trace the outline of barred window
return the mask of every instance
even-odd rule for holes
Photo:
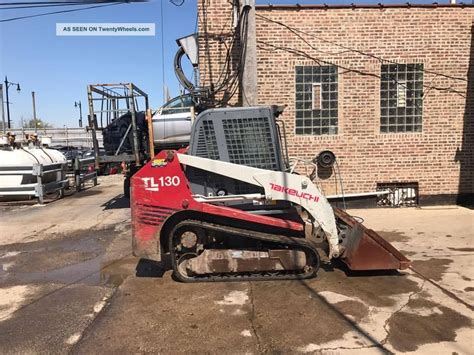
[[[338,134],[338,72],[336,66],[295,66],[295,90],[296,134],[315,135]]]
[[[382,133],[403,132],[421,132],[422,128],[423,84],[423,64],[390,64],[381,66],[381,92],[380,90],[381,124],[380,129]]]

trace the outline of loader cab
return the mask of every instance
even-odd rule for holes
[[[259,106],[256,107],[220,108],[207,110],[198,115],[193,125],[188,154],[195,156],[268,170],[279,171],[285,171],[286,165],[282,151],[280,133],[277,126],[276,119],[278,112],[275,106]],[[186,173],[193,193],[205,196],[213,196],[234,195],[256,193],[264,193],[262,188],[203,170],[195,168],[187,168]]]

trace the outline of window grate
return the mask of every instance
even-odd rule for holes
[[[215,133],[214,126],[212,121],[204,121],[199,131],[198,136],[198,140],[197,147],[196,156],[203,157],[215,160],[219,160],[220,159],[218,147]]]
[[[419,189],[418,182],[397,182],[393,183],[377,183],[377,191],[388,191],[389,193],[378,195],[377,200],[377,206],[390,207],[404,207],[417,206],[419,202],[418,199],[419,193]]]
[[[296,123],[295,134],[323,135],[338,134],[338,72],[336,66],[295,66],[295,103]],[[314,97],[315,95],[320,97]]]
[[[268,117],[248,117],[250,118],[228,119],[223,119],[223,126],[228,153],[230,162],[233,163],[271,170],[278,170],[275,148],[273,143],[270,123]]]
[[[423,64],[390,64],[381,66],[381,83],[380,100],[381,114],[380,129],[382,133],[413,132],[422,132],[422,126],[423,86]]]

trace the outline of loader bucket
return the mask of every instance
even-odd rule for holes
[[[350,269],[355,271],[372,270],[388,270],[405,269],[410,266],[411,261],[404,256],[400,252],[373,230],[368,229],[347,213],[340,209],[334,208],[336,218],[344,223],[348,226],[350,231],[346,237],[348,241],[346,245],[346,249],[341,259]]]

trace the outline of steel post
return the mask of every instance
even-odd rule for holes
[[[154,134],[153,130],[152,113],[151,109],[147,109],[146,114],[146,118],[148,126],[148,130],[149,148],[149,154],[151,159],[155,156],[154,147]]]
[[[88,85],[87,89],[88,93],[88,97],[89,115],[88,119],[89,127],[91,128],[91,132],[93,144],[95,160],[95,167],[97,171],[99,168],[99,148],[97,138],[97,123],[96,118],[94,112],[93,104],[92,89],[91,85]]]
[[[3,84],[0,84],[0,100],[2,119],[2,130],[5,135],[6,131],[6,127],[5,114],[4,107],[3,92],[4,88]]]
[[[129,88],[131,97],[130,103],[131,115],[132,124],[133,146],[134,150],[135,162],[138,165],[140,165],[140,158],[138,142],[137,130],[136,117],[136,110],[134,94],[134,89],[133,84],[129,84]]]
[[[39,205],[44,203],[44,188],[42,179],[43,173],[43,166],[40,164],[35,164],[33,167],[33,171],[37,178],[37,186],[36,190],[37,192]]]
[[[9,130],[11,127],[10,113],[9,106],[9,102],[8,85],[8,80],[6,76],[5,77],[5,82],[4,80],[5,86],[6,99],[7,117],[7,126]]]
[[[38,125],[36,113],[35,95],[35,93],[36,92],[32,91],[32,98],[33,116],[35,128],[35,133],[37,133],[37,127]]]

